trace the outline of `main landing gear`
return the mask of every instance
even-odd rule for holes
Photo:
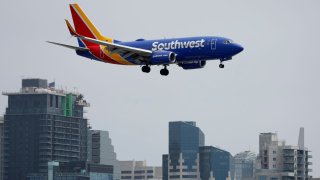
[[[164,65],[164,68],[160,70],[160,74],[163,76],[167,76],[169,74],[169,70],[167,69],[167,65]]]
[[[142,66],[142,71],[145,73],[149,73],[151,70],[150,66],[144,65],[146,66]]]
[[[164,65],[164,68],[160,70],[160,74],[163,76],[167,76],[169,74],[169,70],[167,69],[167,65]],[[150,66],[146,65],[145,65],[143,66],[142,66],[141,70],[143,71],[141,72],[148,73],[152,70],[151,69]]]

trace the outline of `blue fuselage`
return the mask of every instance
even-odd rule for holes
[[[198,61],[214,60],[218,59],[223,61],[225,60],[229,60],[235,55],[242,51],[243,47],[238,44],[234,43],[229,39],[220,37],[206,36],[201,37],[179,38],[164,39],[154,40],[145,40],[141,39],[136,41],[128,42],[116,42],[119,44],[127,46],[149,50],[156,51],[160,50],[173,52],[177,55],[176,58],[177,62]]]

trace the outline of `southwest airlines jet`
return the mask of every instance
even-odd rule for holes
[[[127,42],[116,40],[103,36],[82,10],[78,4],[71,4],[70,8],[74,25],[74,29],[67,19],[66,22],[71,35],[77,38],[79,46],[74,46],[52,42],[51,43],[75,50],[78,55],[94,60],[112,64],[127,65],[137,65],[142,66],[142,72],[149,73],[152,65],[160,65],[165,67],[159,71],[161,75],[166,76],[169,74],[168,66],[172,64],[176,64],[186,70],[203,68],[208,60],[220,60],[219,68],[224,68],[223,61],[231,60],[233,56],[243,51],[243,47],[241,45],[234,43],[231,39],[220,37],[208,36],[181,38],[151,40],[139,39],[135,41]]]

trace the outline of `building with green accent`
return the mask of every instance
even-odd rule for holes
[[[31,173],[46,173],[48,168],[47,165],[48,161],[68,162],[71,161],[87,161],[87,119],[83,116],[84,112],[84,107],[90,106],[83,98],[82,94],[57,89],[48,86],[47,80],[41,79],[22,79],[22,87],[19,92],[6,92],[2,94],[8,96],[8,104],[4,118],[4,144],[5,142],[4,151],[5,160],[4,165],[4,180],[21,180],[26,179],[27,175]]]

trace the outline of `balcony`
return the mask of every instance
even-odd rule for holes
[[[84,100],[79,100],[75,102],[75,104],[81,106],[86,107],[90,107],[90,103],[88,103]]]
[[[298,166],[298,171],[305,171],[305,170],[304,166]]]
[[[304,157],[304,154],[299,154],[296,156],[300,157]]]
[[[294,163],[294,159],[292,158],[288,159],[284,159],[284,163],[286,164],[289,164]]]
[[[52,149],[51,145],[40,145],[39,149],[42,150],[51,150]]]
[[[298,160],[297,164],[299,165],[304,164],[305,164],[305,161],[301,160]]]
[[[285,152],[284,151],[283,156],[294,156],[294,153],[292,152]]]

